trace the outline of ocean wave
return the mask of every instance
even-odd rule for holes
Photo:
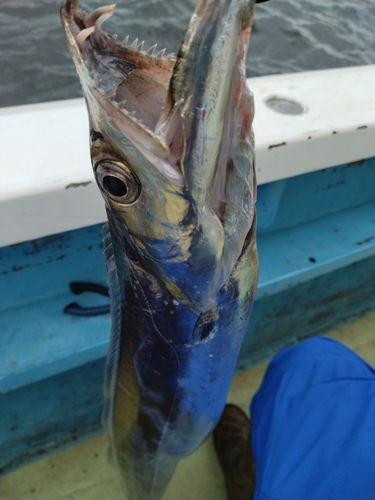
[[[375,63],[375,10],[373,0],[362,0],[358,2],[347,0],[276,0],[256,6],[255,18],[247,64],[248,76],[255,76]],[[73,64],[67,50],[59,18],[59,0],[2,0],[0,4],[0,106],[5,106],[78,97],[82,95]],[[195,0],[120,0],[117,4],[115,16],[106,22],[105,29],[122,37],[145,39],[148,46],[158,43],[170,51],[177,51],[188,22],[196,4]],[[84,4],[92,10],[103,4],[103,0],[95,0]]]

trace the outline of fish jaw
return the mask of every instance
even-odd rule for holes
[[[212,299],[211,306],[218,292],[227,280],[244,248],[244,241],[252,225],[255,213],[256,185],[254,165],[254,144],[252,126],[254,111],[253,97],[246,85],[246,75],[245,60],[249,42],[254,2],[247,0],[200,0],[190,22],[177,59],[170,86],[172,106],[180,108],[184,148],[181,164],[185,185],[200,216],[202,240],[209,242],[216,253],[215,272],[206,291],[207,300]],[[200,252],[200,245],[196,245],[192,252]],[[168,118],[165,123],[168,128]]]
[[[79,2],[71,0],[64,3],[61,10],[61,16],[68,46],[80,78],[90,117],[95,125],[99,117],[101,124],[108,122],[118,127],[122,135],[127,136],[135,146],[141,149],[143,155],[151,161],[154,168],[159,168],[165,177],[177,185],[182,186],[182,178],[177,168],[168,161],[168,149],[162,136],[154,133],[155,125],[166,99],[169,84],[176,57],[172,54],[167,56],[149,51],[142,50],[143,45],[122,44],[102,29],[103,22],[113,15],[115,4],[100,8],[89,15],[79,7]]]

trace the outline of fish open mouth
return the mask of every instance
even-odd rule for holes
[[[88,107],[92,131],[100,132],[136,170],[141,168],[133,156],[134,148],[175,187],[188,191],[199,198],[199,203],[207,202],[221,220],[224,216],[223,208],[229,198],[226,191],[233,168],[233,150],[251,150],[253,106],[252,97],[246,87],[245,57],[249,41],[254,0],[199,0],[182,42],[178,55],[164,53],[165,49],[157,51],[155,44],[147,49],[137,39],[130,43],[128,37],[122,42],[102,29],[103,22],[114,14],[115,3],[87,13],[79,7],[78,0],[66,0],[60,11],[68,45],[79,75]],[[236,153],[238,158],[245,153]]]
[[[166,54],[166,48],[158,51],[156,44],[147,49],[144,48],[145,42],[137,39],[129,44],[129,37],[125,38],[123,42],[118,41],[116,35],[111,35],[102,29],[103,24],[114,12],[115,4],[99,8],[89,14],[79,7],[78,1],[72,0],[65,3],[62,9],[62,17],[66,30],[69,47],[84,66],[92,81],[105,97],[109,100],[125,115],[131,120],[152,132],[157,133],[161,123],[161,118],[165,116],[169,100],[169,87],[176,61],[176,54]]]

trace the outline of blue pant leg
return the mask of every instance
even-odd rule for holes
[[[250,409],[252,421],[252,445],[257,468],[257,486],[254,499],[291,500],[373,500],[375,496],[375,371],[364,361],[353,352],[334,340],[322,337],[317,337],[297,345],[284,349],[273,358],[266,373],[260,389],[254,397]]]

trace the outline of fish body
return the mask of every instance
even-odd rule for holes
[[[108,218],[104,231],[104,245],[111,302],[112,329],[105,376],[105,407],[103,420],[111,442],[110,455],[121,476],[130,500],[156,500],[161,498],[179,459],[193,452],[210,434],[222,413],[241,344],[250,315],[257,284],[258,268],[255,234],[255,201],[254,144],[252,131],[253,105],[252,95],[246,86],[245,65],[253,8],[252,0],[199,0],[177,56],[143,50],[143,43],[120,43],[100,27],[113,12],[114,4],[86,14],[75,0],[64,2],[61,12],[66,38],[81,81],[90,120],[91,156],[95,176],[105,201]]]

